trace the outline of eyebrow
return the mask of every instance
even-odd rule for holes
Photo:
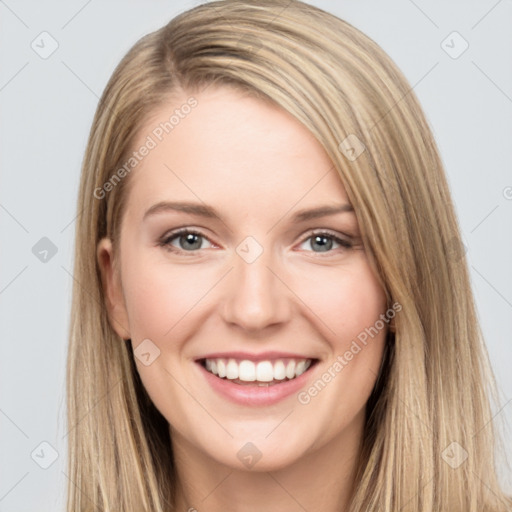
[[[153,205],[144,213],[143,220],[155,214],[172,211],[182,212],[207,218],[214,218],[222,220],[221,216],[217,213],[215,209],[207,205],[189,202],[180,202],[162,201]],[[320,206],[315,208],[299,210],[292,217],[292,222],[304,222],[313,219],[326,216],[349,212],[354,212],[353,206],[348,203],[343,203],[339,205],[328,205]]]

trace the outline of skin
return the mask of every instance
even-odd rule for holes
[[[151,399],[169,423],[179,477],[177,510],[240,511],[344,511],[352,488],[365,417],[364,408],[379,372],[387,331],[384,327],[308,404],[299,403],[296,393],[271,406],[254,407],[230,403],[208,385],[194,359],[214,351],[243,351],[257,354],[269,350],[303,354],[320,360],[310,371],[306,390],[350,348],[352,341],[386,311],[385,294],[367,260],[354,211],[292,223],[294,212],[319,206],[349,203],[346,192],[325,151],[305,128],[286,112],[228,87],[212,88],[194,95],[199,105],[156,146],[130,174],[131,185],[121,228],[118,253],[107,238],[100,242],[97,253],[105,287],[111,324],[121,338],[131,338],[134,349],[147,338],[160,350],[160,355],[147,367],[136,357],[137,368]],[[154,204],[163,201],[191,201],[214,207],[222,220],[173,211],[162,211],[143,220],[144,213]],[[158,245],[163,236],[180,227],[194,228],[203,234],[194,250],[187,250],[187,240],[176,238],[170,243],[179,253]],[[140,131],[139,144],[177,106],[188,100],[185,93],[155,112]],[[235,251],[248,235],[255,238],[264,252],[250,264]],[[324,252],[310,231],[327,230],[354,245],[347,249],[328,237],[329,250]],[[236,454],[250,441],[263,456],[252,468],[245,467]]]

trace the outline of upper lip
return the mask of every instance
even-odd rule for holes
[[[195,359],[198,361],[208,359],[221,359],[219,358],[227,359],[248,360],[256,362],[260,361],[282,359],[288,358],[289,359],[317,359],[313,357],[301,354],[278,351],[268,351],[255,354],[241,351],[233,351],[229,352],[221,352],[209,353]]]

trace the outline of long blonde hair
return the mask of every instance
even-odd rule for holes
[[[173,511],[175,472],[167,422],[152,404],[138,376],[130,346],[115,333],[108,320],[96,252],[98,241],[107,235],[116,242],[130,175],[116,181],[107,193],[97,194],[129,157],[136,136],[147,117],[177,91],[198,92],[211,85],[232,86],[285,109],[308,128],[330,156],[356,212],[369,260],[390,299],[403,305],[395,320],[395,332],[389,335],[384,367],[367,407],[367,420],[350,511],[415,512],[502,512],[512,504],[499,488],[494,466],[495,439],[489,401],[494,384],[476,315],[458,224],[435,141],[412,89],[395,65],[376,43],[347,23],[330,14],[296,0],[222,1],[203,4],[177,16],[167,25],[139,40],[117,66],[100,100],[92,126],[82,170],[77,213],[73,296],[67,374],[69,444],[68,511]]]

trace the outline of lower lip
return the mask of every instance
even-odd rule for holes
[[[297,394],[302,387],[304,387],[311,374],[311,370],[315,365],[311,366],[307,371],[294,379],[267,386],[251,385],[243,385],[234,383],[227,379],[220,378],[209,372],[200,363],[196,363],[202,372],[206,380],[214,390],[231,401],[240,405],[257,406],[266,406],[274,404],[294,394]]]

